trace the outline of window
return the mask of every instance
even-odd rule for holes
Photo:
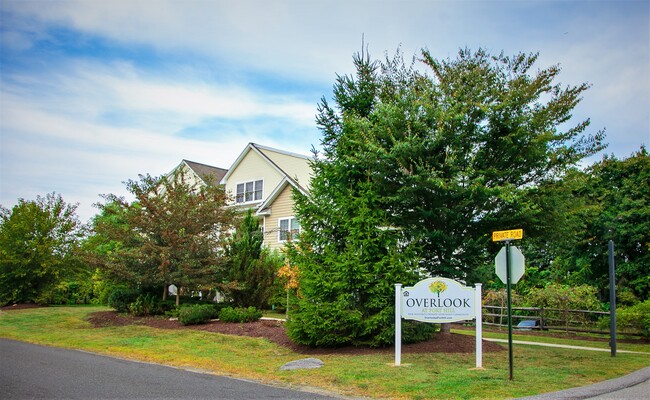
[[[278,240],[281,242],[292,240],[296,240],[300,231],[300,225],[296,217],[288,217],[290,218],[279,219],[279,236]]]
[[[263,186],[263,180],[256,180],[237,184],[236,189],[236,203],[242,203],[262,200]]]

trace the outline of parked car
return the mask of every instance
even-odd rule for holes
[[[523,320],[517,324],[516,329],[521,330],[526,330],[539,329],[540,327],[540,321],[538,320]]]

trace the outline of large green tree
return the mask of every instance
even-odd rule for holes
[[[537,54],[491,55],[484,51],[461,50],[455,59],[438,60],[423,50],[419,66],[405,65],[401,53],[381,63],[361,54],[355,57],[356,76],[339,76],[334,89],[335,107],[322,100],[317,120],[323,135],[321,157],[315,160],[309,198],[296,202],[303,232],[295,260],[301,269],[301,299],[294,320],[311,313],[329,316],[334,308],[338,310],[331,320],[347,315],[349,323],[336,325],[324,332],[348,337],[348,342],[382,336],[390,322],[386,317],[376,321],[369,316],[389,312],[391,293],[389,282],[411,283],[417,271],[476,281],[474,274],[478,267],[490,263],[490,233],[494,230],[522,227],[526,230],[541,216],[530,189],[560,178],[582,159],[602,149],[604,133],[585,134],[589,119],[570,124],[572,111],[588,88],[587,84],[564,87],[555,81],[561,69],[556,66],[533,71]],[[299,328],[289,326],[294,338],[307,342]]]
[[[66,204],[60,195],[52,193],[43,197],[37,196],[36,200],[19,199],[18,204],[9,210],[0,206],[0,303],[39,302],[47,292],[65,279],[71,279],[85,271],[77,252],[84,230],[75,213],[77,205]]]
[[[124,198],[113,195],[106,196],[106,203],[100,205],[102,217],[95,220],[94,231],[97,236],[94,259],[97,264],[111,279],[127,283],[132,286],[155,287],[163,288],[163,299],[166,295],[168,285],[173,284],[180,288],[194,290],[214,285],[216,269],[223,260],[223,243],[233,225],[234,212],[225,206],[227,197],[221,186],[211,184],[199,186],[192,184],[181,171],[172,175],[155,178],[149,175],[141,175],[139,181],[129,180],[125,185],[136,200],[128,203]]]
[[[642,147],[639,151],[622,160],[612,156],[605,156],[601,161],[594,164],[573,179],[560,182],[561,189],[572,188],[572,195],[568,202],[581,205],[572,213],[566,213],[566,221],[579,221],[580,227],[571,235],[561,240],[566,244],[559,248],[549,267],[554,273],[557,280],[561,279],[574,284],[590,284],[598,287],[606,299],[609,277],[607,254],[608,240],[614,240],[616,255],[616,276],[619,290],[629,290],[641,299],[647,299],[650,295],[650,159],[646,149]]]

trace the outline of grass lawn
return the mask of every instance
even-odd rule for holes
[[[650,365],[650,354],[618,354],[616,358],[610,358],[610,353],[528,346],[514,346],[514,381],[508,381],[508,352],[485,353],[483,357],[484,370],[474,370],[474,354],[435,353],[402,355],[402,367],[393,367],[393,354],[362,355],[318,355],[326,366],[315,370],[279,371],[279,367],[289,361],[307,357],[265,340],[190,330],[164,330],[135,325],[120,327],[94,328],[85,319],[90,312],[108,310],[103,307],[51,307],[45,308],[18,310],[0,313],[0,337],[58,347],[80,349],[96,353],[207,371],[211,373],[233,376],[288,386],[310,386],[332,391],[343,395],[382,398],[424,399],[429,398],[508,398],[525,396],[585,385],[620,376]],[[570,344],[594,347],[591,341],[569,340]]]

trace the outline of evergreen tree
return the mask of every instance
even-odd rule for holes
[[[490,232],[519,226],[525,229],[540,215],[531,188],[561,178],[576,162],[602,149],[603,133],[584,135],[589,119],[569,126],[570,115],[588,85],[564,88],[554,81],[560,70],[555,66],[529,74],[538,55],[492,56],[485,51],[461,50],[456,60],[435,60],[426,50],[421,53],[425,72],[405,64],[400,53],[380,64],[363,54],[355,56],[356,77],[340,76],[334,88],[335,108],[323,98],[316,121],[322,132],[323,157],[315,159],[309,198],[298,200],[296,208],[303,232],[292,256],[301,273],[300,294],[288,333],[298,342],[319,345],[355,343],[385,344],[390,342],[392,283],[412,284],[420,272],[475,281],[477,267],[491,263]]]
[[[394,283],[415,283],[418,277],[413,249],[406,241],[402,231],[391,226],[389,216],[380,201],[381,196],[373,182],[374,172],[371,159],[359,160],[359,149],[364,148],[363,136],[342,133],[348,126],[340,124],[340,120],[349,116],[369,116],[376,89],[376,64],[361,56],[354,58],[357,69],[358,84],[348,77],[339,77],[335,92],[337,102],[344,110],[344,116],[337,116],[324,100],[321,106],[319,120],[324,136],[323,143],[326,159],[314,159],[312,166],[314,173],[308,197],[296,195],[296,209],[301,225],[300,240],[288,249],[293,264],[298,266],[300,279],[298,302],[292,307],[287,327],[289,336],[296,342],[316,346],[340,346],[349,344],[379,346],[390,344],[394,341],[393,319]]]
[[[225,250],[225,260],[221,274],[224,282],[218,286],[237,306],[247,307],[251,306],[261,308],[266,305],[276,289],[274,285],[277,272],[283,263],[283,257],[262,246],[263,236],[258,220],[249,209],[244,217],[240,222],[233,235],[228,241]]]

